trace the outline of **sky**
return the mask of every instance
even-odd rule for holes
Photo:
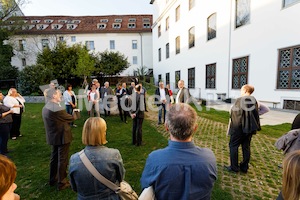
[[[90,15],[94,16],[96,15],[133,14],[152,14],[153,5],[150,4],[150,0],[28,0],[25,4],[21,6],[21,10],[22,10],[25,16],[37,16],[56,15],[79,16],[85,16]]]

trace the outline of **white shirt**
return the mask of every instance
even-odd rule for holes
[[[163,102],[161,101],[166,100],[166,98],[165,89],[163,88],[164,89],[159,88],[160,92],[160,101]]]
[[[182,89],[180,89],[177,94],[176,97],[176,102],[174,103],[179,103],[179,97],[181,93]]]

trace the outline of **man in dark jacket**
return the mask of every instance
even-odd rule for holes
[[[70,143],[72,139],[72,135],[71,130],[69,123],[73,121],[74,119],[72,115],[68,114],[64,108],[60,106],[61,96],[62,96],[60,91],[55,89],[49,89],[47,92],[48,103],[43,107],[42,114],[43,119],[46,132],[46,136],[47,144],[52,146],[51,158],[50,163],[50,176],[49,185],[53,186],[57,184],[58,191],[64,189],[70,186],[70,183],[66,180],[67,174],[68,156]]]
[[[253,96],[249,96],[254,92],[254,87],[250,85],[244,85],[241,89],[241,97],[237,99],[231,110],[231,120],[229,130],[230,140],[229,144],[230,152],[230,158],[231,166],[225,166],[226,169],[231,172],[236,172],[240,171],[246,173],[247,173],[249,167],[250,155],[250,144],[253,133],[254,134],[261,129],[260,127],[260,123],[258,111],[258,105],[256,100]],[[240,145],[242,146],[243,156],[243,160],[239,166],[238,161],[238,149]]]

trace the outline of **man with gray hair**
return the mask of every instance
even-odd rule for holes
[[[184,87],[184,82],[183,80],[179,80],[178,83],[178,89],[179,89],[176,96],[175,103],[189,103],[190,98],[191,96],[189,90],[189,89]]]
[[[211,192],[215,181],[217,177],[216,159],[214,153],[209,149],[205,148],[201,148],[195,145],[192,138],[197,129],[197,114],[193,108],[190,105],[182,103],[177,103],[170,107],[170,109],[167,113],[165,125],[166,130],[170,133],[170,139],[166,148],[154,151],[149,154],[141,179],[141,186],[144,189],[152,185],[155,193],[156,199],[205,199],[209,200],[211,196]]]

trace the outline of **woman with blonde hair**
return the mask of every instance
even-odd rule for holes
[[[300,150],[295,150],[297,151],[292,151],[291,153],[287,154],[283,161],[283,178],[282,191],[277,198],[277,200],[299,200],[300,198]]]
[[[99,117],[90,117],[85,121],[82,133],[82,143],[87,146],[84,148],[84,152],[92,164],[100,174],[112,182],[118,185],[123,179],[125,175],[125,170],[123,165],[123,161],[120,152],[116,149],[110,148],[103,146],[107,143],[106,136],[106,132],[107,128],[105,120]],[[80,158],[79,151],[71,156],[70,161],[69,173],[71,185],[73,190],[78,193],[78,200],[91,199],[106,199],[108,200],[119,199],[119,196],[114,191],[110,189],[95,178],[85,166]]]

